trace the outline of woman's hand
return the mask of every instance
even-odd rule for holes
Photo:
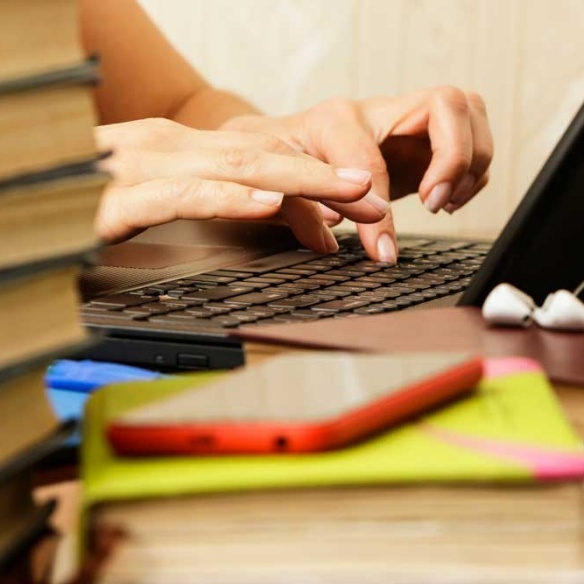
[[[336,205],[347,204],[345,216],[360,222],[377,222],[384,216],[389,207],[388,203],[371,193],[371,173],[368,169],[336,167],[297,150],[273,135],[252,132],[222,131],[198,131],[165,119],[147,119],[100,127],[96,131],[99,148],[112,150],[114,154],[103,162],[104,169],[112,173],[114,181],[104,195],[96,222],[98,232],[104,240],[111,242],[123,240],[151,226],[179,219],[265,219],[279,215],[289,223],[297,238],[306,246],[321,253],[335,252],[338,248],[334,236],[324,220],[317,201],[324,200]]]
[[[430,212],[435,213],[443,209],[451,214],[468,202],[488,182],[488,171],[493,153],[493,144],[484,103],[478,94],[465,92],[452,87],[438,87],[402,97],[369,99],[360,101],[339,99],[329,100],[299,114],[278,118],[272,118],[255,115],[233,118],[223,125],[224,129],[256,131],[273,134],[294,147],[297,151],[307,153],[336,167],[349,167],[369,170],[372,174],[371,192],[388,202],[417,191],[423,203]],[[361,239],[370,256],[381,261],[394,262],[397,256],[396,238],[391,212],[374,225],[357,225]],[[331,223],[353,215],[355,203],[328,199],[325,203],[331,211],[325,211],[325,216]]]

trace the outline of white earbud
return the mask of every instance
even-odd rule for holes
[[[533,311],[536,307],[532,298],[510,284],[503,283],[496,286],[487,297],[483,305],[482,310],[483,316],[488,323],[493,324],[511,326],[527,326],[531,323]]]
[[[533,315],[535,322],[540,326],[546,328],[568,330],[584,330],[584,303],[577,298],[574,294],[566,290],[560,290],[548,296],[541,308],[536,308]]]

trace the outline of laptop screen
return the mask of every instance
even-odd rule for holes
[[[500,282],[507,282],[513,284],[531,296],[539,305],[550,292],[563,288],[573,291],[584,279],[584,105],[579,111],[538,175],[460,300],[459,304],[480,306],[491,289]]]

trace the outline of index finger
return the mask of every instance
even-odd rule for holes
[[[398,250],[391,208],[389,204],[390,182],[385,162],[378,146],[373,137],[363,126],[357,116],[353,119],[349,118],[342,121],[335,120],[334,131],[323,133],[319,147],[319,154],[328,162],[334,166],[346,166],[365,169],[371,172],[371,189],[364,199],[355,203],[336,203],[326,202],[327,206],[345,216],[354,217],[365,204],[375,208],[380,218],[377,222],[366,224],[358,223],[357,227],[363,245],[369,256],[375,260],[391,263],[396,263]]]

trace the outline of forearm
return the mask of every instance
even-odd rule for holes
[[[80,0],[80,15],[83,43],[88,54],[98,53],[102,58],[101,69],[103,80],[96,92],[98,110],[101,125],[153,117],[168,118],[196,128],[215,129],[230,118],[244,114],[257,113],[256,109],[237,96],[214,88],[171,46],[135,0]]]
[[[254,106],[235,94],[208,86],[190,95],[173,111],[168,112],[168,118],[185,125],[199,129],[208,130],[218,129],[231,119],[238,116],[261,113]]]

